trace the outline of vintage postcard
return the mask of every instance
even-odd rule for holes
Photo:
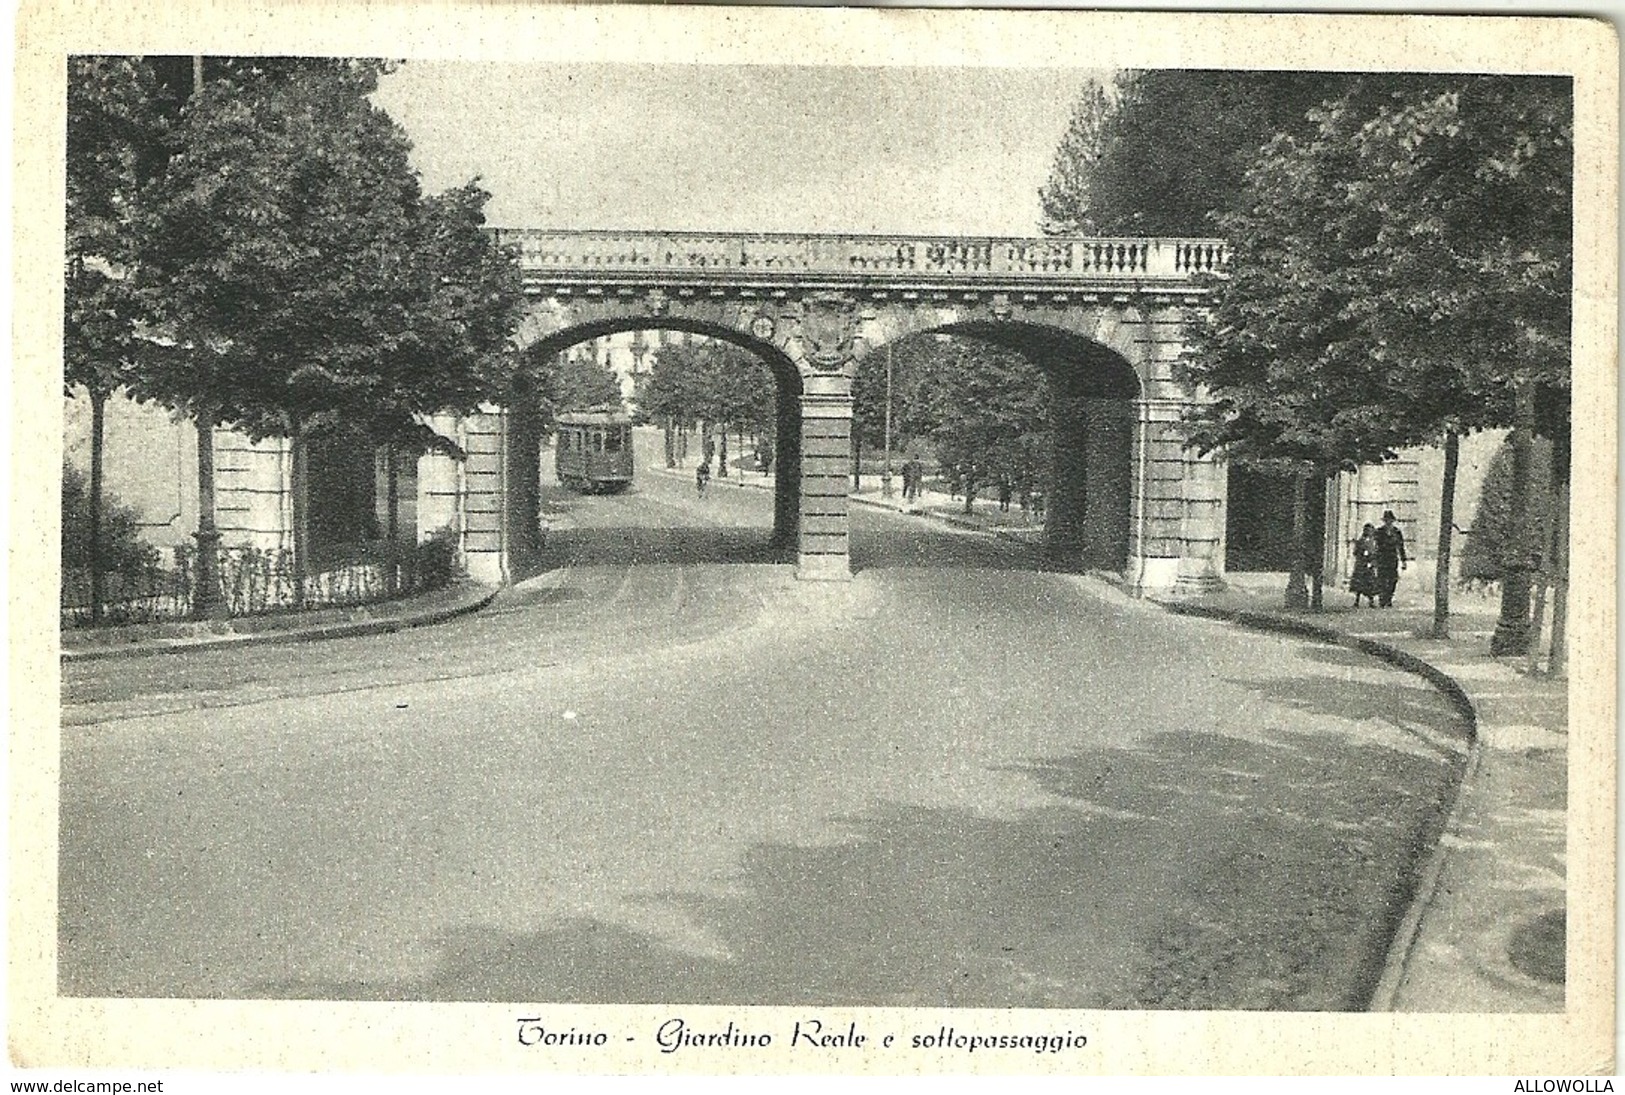
[[[1588,19],[479,4],[36,4],[17,17],[14,201],[8,1042],[15,1077],[323,1074],[1608,1075],[1614,1071],[1618,42]]]

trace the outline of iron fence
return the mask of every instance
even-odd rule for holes
[[[333,548],[316,558],[301,583],[291,550],[245,546],[219,548],[217,570],[220,601],[229,617],[257,616],[281,612],[360,605],[448,586],[458,573],[455,543],[446,535],[438,534],[417,545],[396,547],[374,542]],[[136,564],[129,564],[106,574],[99,621],[92,605],[92,586],[89,568],[68,568],[63,571],[60,604],[62,625],[73,627],[176,621],[192,616],[198,591],[197,548],[182,544],[165,553],[154,550]]]

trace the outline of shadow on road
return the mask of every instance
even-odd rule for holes
[[[542,551],[516,568],[521,578],[563,565],[612,565],[795,564],[796,548],[773,545],[769,528],[629,526],[559,529],[549,532]],[[1040,551],[984,535],[906,528],[864,528],[853,532],[850,560],[854,573],[867,569],[906,567],[980,568],[1004,570],[1066,570],[1047,561]]]
[[[1444,759],[1461,755],[1470,743],[1470,726],[1461,714],[1448,706],[1439,692],[1421,679],[1391,671],[1378,681],[1340,681],[1313,675],[1290,675],[1265,680],[1230,678],[1227,683],[1258,695],[1270,704],[1367,725],[1380,724],[1396,728],[1410,739],[1414,746]],[[1365,668],[1382,663],[1345,651],[1332,653],[1348,655],[1352,660],[1344,664],[1340,656],[1326,657],[1331,648],[1320,648],[1310,645],[1302,648],[1302,657]]]
[[[563,565],[736,564],[793,563],[794,551],[773,546],[770,530],[706,527],[644,527],[626,526],[556,530],[550,533],[536,563],[541,570]]]
[[[1436,840],[1441,804],[1462,767],[1400,751],[1303,734],[1275,733],[1250,740],[1201,732],[1158,734],[1140,746],[1034,760],[1018,768],[1051,798],[1010,818],[965,809],[888,803],[859,818],[839,819],[842,842],[813,846],[758,844],[747,851],[716,893],[630,895],[611,918],[566,917],[529,933],[466,925],[443,934],[439,967],[426,978],[404,982],[283,983],[259,986],[258,996],[299,998],[582,1003],[1186,1009],[1351,1010],[1364,1006],[1424,855]]]

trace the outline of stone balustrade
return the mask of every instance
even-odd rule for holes
[[[1073,281],[1178,282],[1221,269],[1228,257],[1223,240],[1187,239],[1054,237],[1028,238],[638,232],[606,230],[495,229],[499,242],[515,248],[527,277],[536,280],[659,278],[785,280],[852,280],[1057,283]]]

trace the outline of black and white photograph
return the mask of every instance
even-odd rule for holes
[[[216,1070],[612,1072],[1613,1074],[1617,42],[1588,20],[1217,16],[727,8],[259,9],[235,25],[223,9],[152,11],[152,23],[66,4],[36,11],[42,46],[18,45],[18,84],[38,78],[16,129],[44,162],[18,174],[18,324],[13,421],[10,1039],[13,1069]]]

